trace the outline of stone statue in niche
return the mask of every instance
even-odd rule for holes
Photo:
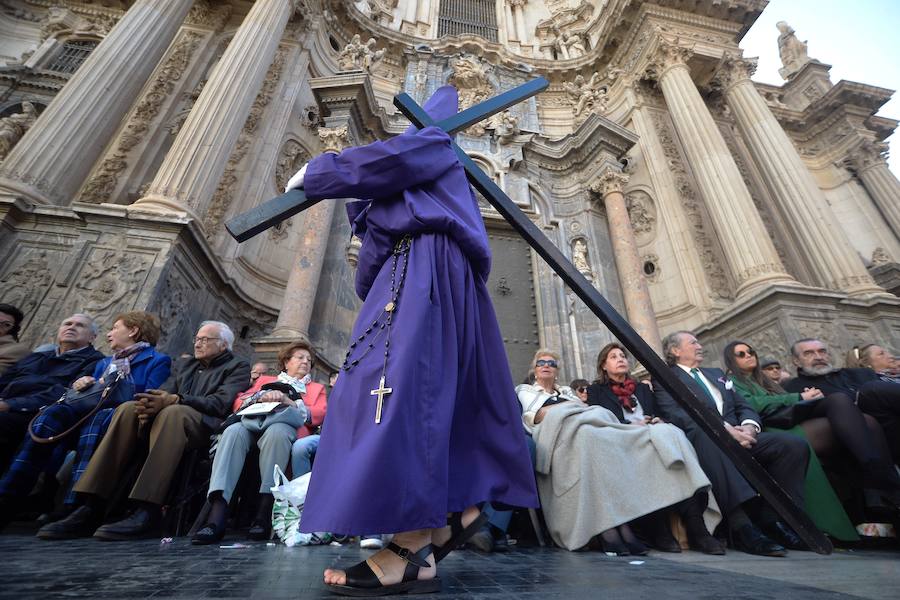
[[[6,157],[13,147],[25,134],[35,122],[37,119],[37,112],[34,106],[31,102],[25,101],[22,104],[22,112],[13,114],[7,117],[0,119],[0,160]]]
[[[808,54],[807,42],[798,40],[793,29],[786,21],[779,21],[776,25],[780,32],[778,39],[778,44],[780,57],[783,64],[783,68],[779,69],[779,73],[786,81],[795,73],[812,60]]]
[[[489,81],[487,69],[483,63],[475,56],[462,55],[452,59],[450,64],[452,71],[447,82],[457,88],[459,95],[459,109],[463,110],[489,98],[493,93],[493,87]],[[482,121],[465,130],[467,134],[478,137],[484,135],[487,125]]]
[[[359,34],[355,34],[341,52],[338,57],[339,69],[342,71],[360,70],[369,71],[374,64],[378,62],[384,57],[385,49],[377,50],[374,49],[376,42],[374,38],[369,38],[367,42],[363,43]]]
[[[518,118],[508,110],[498,114],[492,121],[496,121],[494,125],[494,133],[498,139],[498,142],[502,145],[510,143],[520,132],[518,125]]]
[[[572,261],[578,271],[589,277],[592,273],[592,271],[588,257],[588,248],[584,238],[578,238],[573,242],[572,249]]]
[[[576,76],[573,82],[565,82],[564,87],[572,104],[576,121],[584,114],[585,119],[588,111],[598,113],[605,110],[607,102],[607,92],[606,87],[600,85],[601,78],[599,73],[595,72],[587,82],[581,73]]]

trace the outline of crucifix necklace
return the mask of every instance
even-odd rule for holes
[[[351,342],[340,370],[348,372],[358,364],[374,347],[379,336],[384,332],[384,353],[382,371],[378,387],[370,391],[370,396],[377,396],[375,419],[375,424],[380,424],[385,396],[391,394],[394,390],[386,385],[386,370],[390,349],[390,341],[391,329],[394,317],[398,313],[399,297],[404,283],[408,265],[411,237],[406,235],[397,242],[393,251],[389,300],[381,312],[356,340]],[[351,356],[359,344],[368,340],[368,345],[357,357],[351,360]],[[398,276],[398,265],[402,256],[402,265]]]

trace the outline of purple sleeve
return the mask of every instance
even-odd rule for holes
[[[385,141],[378,141],[365,146],[349,148],[337,155],[323,154],[310,161],[304,179],[304,190],[309,198],[383,198],[395,195],[404,190],[430,182],[439,177],[457,162],[449,136],[439,128],[429,126],[415,135],[400,135]]]

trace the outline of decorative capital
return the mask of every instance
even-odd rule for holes
[[[694,53],[694,49],[683,46],[678,38],[672,41],[660,37],[657,42],[655,50],[651,57],[647,67],[648,74],[658,80],[669,70],[674,67],[686,64]]]
[[[714,82],[726,91],[736,84],[750,79],[755,72],[757,65],[758,59],[754,58],[748,59],[732,55],[727,55],[723,57],[718,70],[714,77]]]
[[[590,191],[599,195],[604,199],[610,194],[616,192],[622,193],[629,180],[629,176],[619,171],[616,171],[610,168],[606,168],[594,182],[590,186]]]
[[[345,125],[337,127],[322,127],[318,128],[318,135],[323,147],[323,151],[328,152],[340,152],[347,147],[351,145],[349,134],[348,126]]]
[[[852,167],[858,172],[862,172],[875,166],[884,165],[887,158],[888,150],[888,145],[883,142],[879,142],[872,140],[866,140],[853,151],[852,150],[849,157]]]

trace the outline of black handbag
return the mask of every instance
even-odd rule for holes
[[[786,429],[790,429],[810,418],[813,411],[821,399],[816,399],[812,400],[804,400],[794,404],[768,407],[770,410],[763,410],[761,414],[764,426],[768,428]]]
[[[70,388],[53,404],[41,408],[28,424],[28,431],[34,443],[45,444],[54,443],[80,428],[86,421],[94,416],[103,407],[113,407],[132,398],[134,394],[134,384],[118,370],[111,379],[102,383],[96,382],[86,389],[80,392]],[[65,404],[71,406],[76,414],[83,414],[73,426],[58,434],[44,438],[35,434],[33,428],[34,423],[41,414],[48,408],[58,404]]]

